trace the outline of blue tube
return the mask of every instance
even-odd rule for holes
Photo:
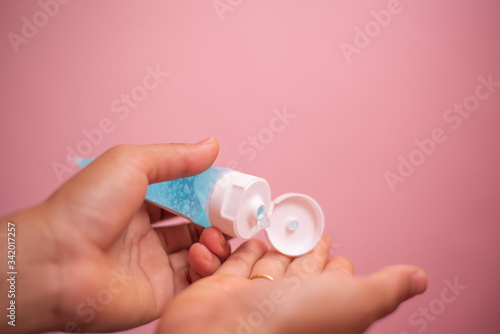
[[[146,197],[146,200],[150,201],[185,217],[195,223],[205,227],[211,226],[208,216],[209,200],[212,192],[213,186],[221,177],[232,170],[227,168],[213,166],[199,175],[149,185]]]
[[[149,185],[145,199],[168,210],[185,217],[195,223],[205,227],[211,226],[208,216],[209,204],[209,199],[213,189],[213,185],[227,173],[233,171],[232,169],[213,166],[202,173],[194,176]],[[95,158],[82,159],[77,162],[80,167],[85,167],[92,162]]]

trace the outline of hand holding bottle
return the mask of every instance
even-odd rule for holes
[[[143,203],[148,184],[197,174],[210,167],[217,155],[219,144],[212,138],[197,144],[166,144],[143,146],[119,146],[108,151],[66,183],[46,201],[36,207],[16,213],[0,220],[0,227],[6,231],[8,222],[15,222],[17,227],[17,258],[18,268],[16,301],[18,322],[15,327],[8,327],[5,320],[0,325],[0,332],[26,333],[51,330],[80,331],[112,331],[131,328],[156,319],[170,300],[192,282],[215,271],[230,253],[230,245],[216,228],[205,229],[194,224],[155,229],[150,224],[165,218],[165,212],[154,206]],[[2,283],[0,290],[0,303],[4,306],[7,294]],[[4,261],[1,262],[1,279],[5,281]]]

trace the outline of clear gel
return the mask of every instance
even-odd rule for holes
[[[297,230],[299,226],[299,222],[298,221],[294,219],[294,220],[289,221],[288,225],[288,229],[291,231],[293,231]]]
[[[257,224],[262,228],[266,229],[270,227],[270,219],[266,212],[265,211],[265,206],[263,205],[259,207],[257,211]]]

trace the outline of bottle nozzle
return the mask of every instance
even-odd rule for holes
[[[258,208],[257,213],[257,224],[262,228],[266,229],[270,227],[270,219],[266,212],[265,211],[265,207],[266,206],[262,205]]]

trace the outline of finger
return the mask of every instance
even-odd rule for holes
[[[87,192],[92,193],[97,182],[101,191],[107,189],[115,201],[123,203],[122,207],[127,208],[127,204],[133,204],[137,208],[142,204],[146,190],[148,184],[166,181],[198,174],[209,168],[217,156],[218,144],[216,140],[212,138],[207,144],[162,144],[138,146],[124,145],[114,147],[103,154],[70,180],[59,191],[63,193],[74,191],[81,195]],[[142,196],[132,196],[139,192]],[[109,182],[118,180],[122,182]]]
[[[300,275],[304,273],[318,273],[322,271],[328,258],[331,242],[330,238],[325,234],[323,234],[317,246],[311,251],[303,255],[296,258],[291,262],[286,271],[285,276],[291,276]]]
[[[231,247],[229,242],[227,242],[226,238],[222,232],[214,227],[211,226],[204,229],[201,234],[199,241],[202,244],[220,260],[220,262],[224,262],[231,252]]]
[[[173,253],[183,249],[189,249],[192,245],[200,240],[200,237],[204,229],[202,226],[193,223],[189,223],[180,225],[156,228],[155,229],[162,243],[163,247],[167,254]]]
[[[268,275],[275,279],[279,279],[283,277],[286,270],[288,266],[292,260],[292,257],[287,256],[280,253],[275,249],[272,248],[265,253],[263,257],[256,262],[252,269],[250,276],[262,274]]]
[[[220,267],[221,263],[218,257],[213,254],[207,247],[200,243],[195,243],[189,250],[188,260],[190,265],[188,274],[189,272],[190,281],[193,282],[204,277],[212,275],[216,270]]]
[[[148,184],[162,182],[190,176],[198,174],[209,168],[217,156],[218,150],[218,143],[213,137],[207,140],[194,144],[159,144],[139,146],[140,145],[123,145],[114,147],[99,157],[87,167],[80,174],[90,173],[90,171],[95,173],[94,169],[103,169],[107,167],[115,168],[114,173],[117,173],[116,167],[126,168],[130,166],[132,171],[137,172],[142,176],[146,176]]]
[[[336,269],[349,270],[350,266],[345,258],[338,257],[328,263],[322,275],[302,280],[299,289],[291,290],[287,297],[287,303],[283,305],[282,320],[285,326],[283,333],[325,333],[329,332],[342,333],[362,333],[376,320],[394,311],[401,302],[416,294],[424,291],[427,283],[427,277],[419,268],[411,266],[394,266],[385,268],[369,276],[358,279],[345,279],[346,273],[339,275]],[[292,305],[314,305],[314,307],[303,307],[299,310]]]
[[[256,261],[263,256],[267,249],[265,243],[257,239],[252,239],[243,243],[236,251],[232,253],[214,274],[219,275],[234,275],[244,277],[249,277],[251,271]]]
[[[163,144],[140,146],[129,146],[125,145],[114,147],[99,157],[71,179],[52,196],[48,203],[56,210],[67,216],[67,221],[71,221],[101,247],[108,247],[121,232],[124,227],[144,202],[148,184],[165,181],[197,174],[209,168],[217,156],[218,144],[216,140],[212,138],[205,143],[191,144]]]
[[[425,292],[427,285],[427,276],[423,270],[417,267],[405,265],[396,265],[381,269],[375,273],[358,280],[358,286],[359,294],[363,299],[360,304],[364,308],[365,313],[374,320],[378,319],[387,315],[395,310],[400,303],[416,295]]]
[[[347,258],[343,256],[334,256],[326,263],[324,271],[331,272],[339,276],[349,278],[353,278],[354,274],[354,267],[351,261]]]

